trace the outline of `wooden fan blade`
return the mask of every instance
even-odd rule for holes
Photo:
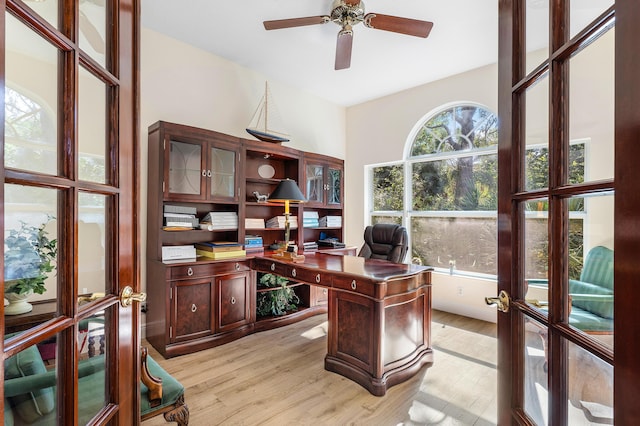
[[[335,70],[345,69],[350,67],[352,51],[353,32],[351,30],[347,30],[343,29],[338,33],[336,53],[335,64]]]
[[[426,38],[429,34],[433,26],[432,22],[413,19],[373,13],[368,13],[364,19],[364,23],[367,27],[414,36]]]
[[[286,19],[266,21],[263,22],[264,26],[266,30],[271,30],[287,28],[320,24],[324,24],[330,21],[330,17],[326,15],[318,16]]]
[[[80,28],[82,32],[93,49],[99,54],[104,54],[105,52],[104,40],[96,28],[91,22],[82,10],[80,10],[80,16],[79,14],[80,24]]]

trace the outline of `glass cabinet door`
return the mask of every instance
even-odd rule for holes
[[[168,189],[171,194],[201,195],[202,178],[200,177],[206,172],[201,168],[202,160],[202,146],[199,144],[179,142],[170,140],[169,167],[169,180]]]
[[[236,152],[228,150],[212,147],[210,153],[210,166],[206,173],[210,184],[210,196],[217,197],[235,197],[235,179],[236,171],[235,167],[236,161]]]
[[[337,206],[341,205],[341,193],[342,185],[341,181],[342,177],[342,172],[340,169],[330,168],[328,170],[328,179],[327,188],[328,192],[327,197],[327,204]]]
[[[317,203],[322,204],[324,201],[324,168],[320,165],[306,165],[306,195],[308,203]]]

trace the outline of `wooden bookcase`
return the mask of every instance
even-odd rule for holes
[[[244,139],[209,130],[160,121],[149,127],[148,142],[147,253],[147,292],[146,335],[150,343],[165,357],[180,355],[225,343],[254,332],[284,325],[327,311],[327,290],[305,284],[295,285],[294,290],[302,302],[298,311],[284,316],[264,318],[256,318],[257,276],[250,268],[250,257],[216,260],[203,258],[175,263],[162,263],[162,247],[213,241],[232,241],[243,243],[246,235],[260,235],[265,245],[265,255],[269,255],[269,244],[284,239],[284,229],[245,228],[245,218],[268,219],[283,214],[283,205],[258,201],[253,193],[270,194],[283,178],[295,179],[307,198],[313,183],[322,178],[322,196],[307,204],[291,205],[292,215],[298,216],[298,228],[291,230],[290,240],[297,242],[301,252],[303,241],[316,241],[321,233],[342,240],[342,227],[303,228],[303,211],[314,210],[320,215],[342,216],[343,160],[304,152],[282,145]],[[195,208],[200,219],[210,212],[235,212],[238,216],[238,228],[211,230],[163,231],[163,213],[166,204]]]

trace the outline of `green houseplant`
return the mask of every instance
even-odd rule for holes
[[[33,293],[43,294],[45,290],[45,281],[50,273],[55,269],[55,262],[57,255],[57,240],[49,238],[45,227],[48,221],[38,226],[31,225],[21,221],[19,229],[9,229],[4,242],[5,251],[4,256],[5,297],[11,304],[5,308],[5,314],[14,315],[31,311],[32,307],[25,299]]]
[[[296,311],[300,302],[299,296],[295,293],[293,288],[287,286],[288,280],[280,276],[273,274],[263,274],[259,280],[260,287],[265,288],[273,288],[273,290],[261,292],[258,293],[257,300],[257,316],[282,316],[289,312]]]

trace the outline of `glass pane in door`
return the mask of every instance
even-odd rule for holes
[[[548,103],[549,93],[549,82],[548,75],[545,74],[540,80],[526,91],[525,149],[525,157],[524,161],[525,175],[525,190],[532,190],[548,188],[549,184],[548,178],[549,172],[549,107]]]
[[[79,391],[78,408],[79,425],[85,425],[107,404],[106,379],[108,366],[107,359],[112,342],[108,338],[110,334],[108,327],[110,316],[103,311],[99,311],[88,317],[81,320],[78,325],[78,350],[79,354],[78,369],[78,387]],[[118,305],[112,306],[106,312],[111,314]]]
[[[81,49],[87,53],[102,66],[106,67],[105,57],[106,45],[106,25],[107,17],[106,0],[86,0],[79,3],[79,45]]]
[[[5,360],[4,388],[5,406],[4,425],[22,424],[55,425],[58,416],[56,400],[58,368],[57,357],[57,341],[59,341],[59,335],[56,335],[37,344],[30,346]],[[13,336],[5,335],[5,343]]]
[[[579,32],[600,15],[605,12],[608,8],[614,5],[614,0],[583,0],[579,1],[570,1],[570,37],[574,37]]]
[[[524,407],[526,414],[534,420],[537,425],[548,425],[548,356],[547,352],[548,336],[548,330],[546,326],[528,317],[525,317],[524,378]]]
[[[614,172],[614,91],[615,87],[614,64],[615,30],[611,29],[604,34],[570,59],[570,86],[580,90],[571,90],[569,112],[570,127],[569,129],[571,141],[584,141],[585,149],[583,157],[572,158],[570,165],[578,165],[582,163],[583,171],[582,176],[570,172],[570,183],[578,183],[613,178]]]
[[[210,174],[211,196],[235,197],[235,175],[236,153],[233,151],[216,148],[211,148],[211,159],[210,170]]]
[[[58,197],[57,190],[5,184],[5,210],[4,269],[5,289],[4,296],[10,303],[5,308],[5,329],[7,333],[23,330],[27,327],[39,324],[27,318],[34,314],[43,321],[54,318],[57,312],[56,302],[58,281],[56,272],[57,260],[57,222],[56,218]]]
[[[58,95],[58,49],[38,36],[30,29],[7,12],[6,17],[6,44],[5,48],[6,74],[5,101],[5,146],[4,151],[6,167],[39,172],[53,175],[57,172]]]
[[[613,366],[607,363],[575,344],[568,342],[569,361],[568,366],[568,388],[569,393],[568,398],[569,404],[568,425],[614,424],[613,413]]]
[[[308,202],[323,203],[324,199],[324,174],[322,166],[314,165],[306,165],[306,197]]]
[[[105,238],[107,220],[107,198],[103,195],[80,192],[78,198],[79,219],[78,224],[78,294],[83,298],[92,300],[104,296],[108,289],[106,287],[107,279],[105,262],[106,246]]]
[[[526,37],[525,41],[526,51],[526,73],[530,72],[541,64],[549,55],[549,0],[526,0]]]
[[[327,203],[333,205],[341,205],[341,170],[329,168],[328,173],[328,177],[329,181],[328,186],[328,196]]]
[[[24,2],[32,9],[41,17],[45,19],[49,24],[55,28],[59,28],[60,22],[58,17],[59,15],[59,0],[32,0],[30,1]]]
[[[549,296],[548,274],[549,262],[548,255],[549,257],[548,216],[548,199],[540,199],[527,202],[523,204],[524,214],[524,275],[527,303],[545,311],[548,307]]]
[[[105,183],[107,178],[106,166],[106,150],[108,145],[107,120],[107,85],[85,69],[80,66],[78,97],[78,131],[79,159],[78,170],[79,178],[83,180],[101,183]]]
[[[569,303],[569,324],[613,350],[614,312],[614,277],[613,270],[614,254],[613,249],[614,221],[614,196],[609,193],[605,195],[600,194],[591,196],[570,198],[568,203],[570,224],[568,237],[569,245],[569,281],[568,285]]]
[[[169,192],[175,194],[184,194],[197,195],[201,193],[201,173],[207,173],[201,170],[202,147],[198,144],[193,144],[174,141],[170,141],[169,170]]]

